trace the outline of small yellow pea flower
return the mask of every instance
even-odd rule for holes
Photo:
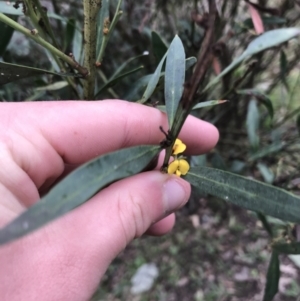
[[[186,146],[180,139],[176,139],[176,140],[173,147],[173,155],[178,155],[180,153],[184,152],[186,148]]]
[[[189,163],[184,159],[175,159],[174,161],[169,164],[168,169],[168,173],[171,174],[176,174],[177,176],[186,175],[190,168]]]

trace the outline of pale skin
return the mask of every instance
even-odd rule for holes
[[[170,231],[175,223],[175,211],[183,206],[188,200],[191,188],[188,182],[174,175],[162,174],[158,169],[139,174],[117,182],[104,189],[83,205],[32,234],[0,247],[0,295],[2,301],[36,300],[51,301],[85,301],[90,299],[110,263],[132,240],[145,234],[162,235]],[[62,176],[69,170],[99,155],[127,147],[144,144],[157,144],[165,138],[158,126],[168,129],[166,116],[157,109],[117,100],[107,100],[98,102],[50,102],[28,103],[1,103],[0,118],[0,228],[36,202],[58,178]],[[187,146],[186,153],[195,155],[207,152],[214,147],[218,139],[218,132],[213,125],[189,116],[179,136]]]

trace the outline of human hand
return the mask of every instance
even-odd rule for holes
[[[52,301],[69,300],[76,301],[88,300],[96,289],[109,264],[130,241],[144,234],[161,235],[171,230],[175,221],[174,211],[186,204],[190,193],[190,185],[178,176],[163,174],[158,171],[148,171],[119,181],[104,189],[83,205],[41,229],[16,241],[0,247],[0,296],[3,301],[35,300]],[[167,117],[156,109],[115,99],[98,102],[68,102],[2,103],[0,113],[0,154],[1,158],[0,181],[0,227],[2,227],[36,202],[49,187],[69,170],[99,155],[130,146],[145,144],[158,144],[164,137],[158,127],[167,128]],[[200,154],[209,151],[218,141],[218,132],[212,125],[189,116],[179,137],[187,144],[187,154]]]

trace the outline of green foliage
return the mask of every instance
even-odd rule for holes
[[[279,261],[278,254],[275,250],[274,252],[273,250],[267,274],[267,279],[264,297],[263,296],[263,301],[272,301],[275,295],[277,294],[278,290],[279,281],[280,275]]]
[[[183,45],[179,37],[176,35],[171,44],[168,50],[168,53],[166,58],[165,81],[164,93],[166,105],[166,110],[169,122],[169,128],[171,128],[173,124],[178,106],[180,100],[183,92],[185,79],[185,53]]]
[[[0,22],[2,37],[0,45],[0,54],[5,62],[0,62],[0,96],[4,101],[52,99],[88,99],[121,98],[153,106],[167,113],[169,122],[165,140],[166,152],[163,169],[167,168],[173,145],[189,113],[212,122],[220,129],[220,142],[214,154],[205,156],[205,164],[219,168],[213,169],[205,166],[192,168],[185,178],[197,187],[197,191],[220,198],[255,212],[270,236],[273,250],[268,272],[264,300],[272,300],[278,291],[279,271],[279,254],[299,254],[299,242],[277,242],[273,224],[268,224],[268,216],[276,217],[284,221],[299,223],[299,199],[295,194],[281,188],[289,188],[300,162],[297,149],[300,124],[300,105],[290,100],[299,93],[299,74],[296,82],[294,69],[298,62],[300,28],[296,20],[290,15],[296,4],[279,5],[273,10],[268,7],[257,8],[265,31],[257,37],[255,33],[254,19],[250,18],[245,1],[222,1],[214,8],[215,1],[209,1],[209,13],[201,1],[153,1],[153,7],[144,13],[140,2],[102,0],[93,2],[82,0],[65,10],[54,1],[55,11],[47,13],[38,0],[26,1],[17,9],[0,0]],[[5,228],[0,231],[0,242],[4,243],[28,233],[80,205],[108,184],[141,171],[158,151],[158,147],[141,147],[105,155],[88,163],[67,177],[38,203]],[[16,46],[8,46],[14,31],[20,31],[30,42],[30,54],[23,58],[14,54]],[[281,159],[291,157],[290,164],[281,166]],[[77,196],[70,194],[71,187],[76,187]],[[84,22],[83,6],[87,17],[90,22]],[[103,165],[101,169],[89,169],[98,164]],[[34,77],[36,81],[25,82],[27,77]],[[200,160],[192,156],[191,165]],[[248,176],[258,178],[264,181],[251,180]],[[219,12],[212,19],[214,9]],[[238,176],[228,170],[245,175]],[[40,217],[42,211],[46,217]],[[19,22],[22,17],[25,22]]]

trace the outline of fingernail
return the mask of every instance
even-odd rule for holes
[[[187,200],[186,192],[184,188],[180,182],[175,178],[172,178],[165,183],[164,187],[165,199],[164,197],[165,203],[166,213],[169,213],[174,211],[183,205]]]

